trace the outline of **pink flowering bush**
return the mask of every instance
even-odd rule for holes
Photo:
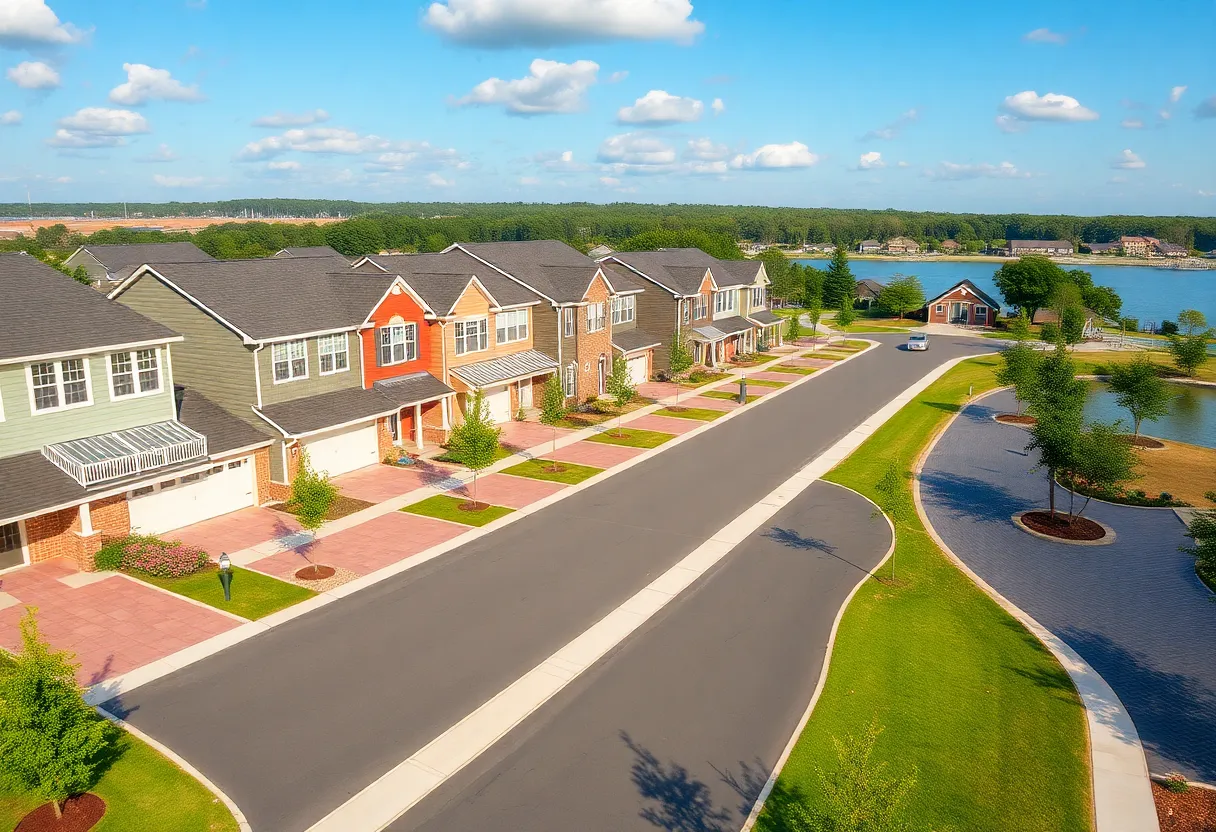
[[[151,576],[165,578],[182,577],[198,571],[208,564],[208,554],[200,548],[177,542],[164,541],[152,536],[133,536],[120,543],[121,557],[118,567],[124,571],[142,572]]]

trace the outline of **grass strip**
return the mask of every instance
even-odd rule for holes
[[[776,365],[766,369],[766,372],[777,372],[790,374],[809,375],[817,372],[819,368],[791,366],[784,364]]]
[[[833,771],[837,765],[833,739],[862,733],[872,720],[884,727],[874,752],[893,776],[918,771],[909,807],[911,827],[994,832],[1048,829],[1071,832],[1091,829],[1089,764],[1084,710],[1067,674],[1039,642],[959,571],[930,539],[914,515],[899,525],[895,558],[898,582],[868,580],[859,590],[842,618],[824,691],[783,772],[757,829],[767,832],[786,830],[783,808],[792,799],[818,806],[823,798],[818,770]],[[977,393],[992,387],[997,358],[985,357],[960,364],[901,410],[826,478],[877,499],[875,486],[893,459],[907,472],[935,432],[957,411],[972,383]]]
[[[570,485],[577,484],[602,472],[603,469],[566,462],[555,462],[545,459],[531,459],[523,463],[505,469],[499,473]],[[555,465],[562,467],[560,471],[548,470]]]
[[[733,392],[726,390],[713,390],[697,394],[704,397],[738,402],[738,392]],[[748,394],[744,403],[750,403],[756,400],[760,396]]]
[[[750,386],[755,386],[769,388],[778,388],[787,386],[790,382],[765,379],[759,379],[748,377],[746,382]],[[770,371],[766,369],[765,372]]]
[[[207,569],[181,578],[161,578],[130,572],[133,577],[174,593],[251,620],[256,620],[315,596],[313,591],[261,573],[234,566],[230,603],[225,601],[217,569]]]
[[[92,791],[106,802],[106,813],[90,832],[135,832],[139,830],[173,830],[177,832],[236,832],[238,826],[227,807],[199,782],[149,746],[124,731],[116,746],[116,757]],[[13,829],[24,815],[41,805],[43,801],[30,795],[13,795],[0,792],[0,829]]]
[[[464,465],[459,456],[449,451],[446,451],[441,455],[434,457],[433,461]],[[511,456],[517,452],[517,449],[507,446],[500,445],[495,451],[494,460],[496,462]]]
[[[587,441],[619,446],[648,449],[657,447],[674,438],[674,435],[656,431],[624,427],[619,429],[612,427],[605,431],[588,438]]]
[[[480,527],[513,512],[511,508],[493,505],[481,511],[464,511],[461,506],[472,500],[445,494],[432,496],[414,504],[401,508],[402,512],[425,516],[470,526]]]
[[[720,411],[702,408],[684,407],[681,404],[681,409],[677,410],[670,408],[665,408],[655,411],[654,415],[690,419],[704,421],[712,421],[722,416],[726,411]]]

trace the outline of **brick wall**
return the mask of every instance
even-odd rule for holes
[[[390,430],[388,417],[384,417],[377,420],[377,429],[378,459],[382,461],[387,456],[396,456],[398,449],[393,440]]]
[[[442,444],[447,442],[449,432],[442,428],[442,403],[437,401],[422,405],[422,418],[424,442],[431,444]]]
[[[270,473],[270,454],[274,448],[263,448],[254,452],[253,456],[255,471],[255,504],[260,506],[272,501],[284,499],[282,493],[276,497],[275,488],[284,488],[271,482]]]
[[[88,539],[79,534],[81,528],[78,508],[73,507],[27,519],[25,524],[31,563],[62,557],[72,560],[81,569],[88,571],[93,569],[92,556],[106,540],[125,538],[130,532],[129,513],[125,495],[115,495],[91,503],[91,516],[94,532]]]
[[[608,302],[609,294],[607,286],[602,279],[597,278],[589,288],[584,299],[590,303],[604,302],[606,326],[597,332],[588,332],[588,316],[586,307],[579,309],[577,341],[578,366],[576,376],[576,398],[580,403],[599,395],[599,356],[605,356],[604,378],[610,375],[613,352],[611,344],[611,310]]]

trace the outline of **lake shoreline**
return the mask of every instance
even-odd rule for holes
[[[1053,262],[1068,266],[1115,266],[1144,267],[1177,271],[1195,271],[1216,270],[1216,260],[1203,260],[1192,269],[1172,269],[1164,258],[1146,258],[1073,255],[1064,257],[1049,257]],[[954,255],[906,256],[875,254],[849,253],[849,261],[882,261],[924,263],[930,262],[993,263],[1013,262],[1017,258],[994,255]],[[799,253],[784,251],[783,255],[792,260],[831,260],[831,255],[815,253]]]

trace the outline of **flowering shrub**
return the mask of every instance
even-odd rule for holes
[[[99,553],[95,560],[99,568],[118,568],[124,571],[141,572],[155,577],[168,578],[185,576],[201,570],[208,562],[208,555],[200,548],[176,542],[163,541],[153,536],[134,536],[109,545]]]

